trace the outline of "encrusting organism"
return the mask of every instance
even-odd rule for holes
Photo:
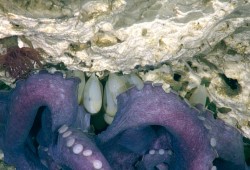
[[[42,58],[39,53],[39,52],[32,48],[26,47],[18,48],[20,47],[12,47],[7,49],[7,53],[2,55],[0,55],[0,65],[4,68],[6,72],[8,72],[10,76],[16,79],[18,79],[22,77],[28,73],[36,67],[34,66],[42,67],[42,63],[41,62]]]

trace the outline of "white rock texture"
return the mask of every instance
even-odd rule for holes
[[[217,106],[218,116],[227,122],[239,128],[246,137],[250,138],[250,69],[249,64],[250,44],[250,0],[139,0],[135,1],[129,0],[110,0],[86,1],[76,0],[62,1],[50,0],[46,1],[38,0],[24,0],[20,1],[8,0],[0,0],[0,40],[9,37],[16,36],[19,47],[26,46],[33,47],[40,51],[44,59],[43,63],[50,63],[55,64],[63,62],[68,69],[77,69],[89,72],[96,72],[103,76],[105,71],[112,72],[121,72],[125,74],[138,71],[143,80],[153,80],[157,82],[163,82],[165,87],[171,86],[181,93],[181,95],[186,96],[202,83],[206,84],[209,99]],[[13,80],[6,77],[2,69],[0,78],[9,85]],[[6,46],[0,41],[0,53],[4,53]]]

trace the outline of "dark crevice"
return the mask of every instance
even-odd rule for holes
[[[174,73],[173,77],[175,81],[180,81],[181,77],[181,75],[177,73]]]
[[[240,86],[237,80],[238,79],[234,79],[226,77],[226,76],[227,75],[223,74],[220,73],[219,75],[225,82],[232,90],[236,90],[240,88]]]
[[[12,88],[10,86],[4,83],[4,82],[0,80],[0,90],[10,90]]]
[[[26,143],[30,149],[33,153],[38,154],[38,149],[37,151],[38,145],[39,145],[37,140],[36,139],[37,135],[39,132],[42,126],[41,121],[42,114],[45,108],[46,107],[40,107],[37,112],[34,122],[31,129],[29,133],[29,137],[27,139]]]
[[[228,49],[227,52],[227,54],[232,55],[236,55],[237,53],[238,52],[233,49]]]
[[[247,165],[250,166],[250,139],[243,137],[244,146],[244,150],[245,160]]]
[[[238,165],[233,162],[228,161],[221,158],[216,158],[215,160],[214,158],[213,165],[216,166],[217,170],[243,170],[241,166],[242,165]]]
[[[146,73],[150,71],[154,71],[153,70],[161,68],[163,65],[172,65],[167,61],[163,61],[157,64],[153,65],[151,65],[147,64],[143,66],[141,65],[136,65],[134,66],[134,70],[132,70],[130,71],[142,72]]]
[[[139,65],[137,65],[133,68],[136,70],[140,72],[142,72],[147,73],[145,72],[151,71],[157,68],[157,66],[153,65],[147,65],[143,66]]]
[[[209,100],[211,99],[207,98],[206,103],[207,104],[205,104],[208,110],[212,111],[213,115],[214,118],[217,119],[217,112],[218,114],[217,108],[215,103]]]
[[[210,83],[211,83],[211,79],[204,77],[202,77],[201,81],[201,85],[205,85],[205,87],[209,87]]]
[[[44,64],[43,67],[45,69],[55,68],[57,70],[62,70],[67,71],[68,70],[64,63],[62,62],[61,62],[57,64],[49,63]]]
[[[226,87],[225,91],[228,96],[232,96],[237,95],[240,93],[241,89],[241,88],[240,84],[239,84],[237,79],[228,78],[225,74],[219,73],[220,78],[221,77],[225,84],[227,88]]]
[[[231,109],[230,108],[222,107],[220,108],[218,108],[218,110],[220,113],[224,113],[225,114],[231,111]]]

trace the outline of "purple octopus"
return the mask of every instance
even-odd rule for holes
[[[8,92],[0,92],[0,147],[4,154],[4,161],[20,170],[66,169],[81,170],[101,169],[106,170],[112,169],[131,170],[135,169],[144,170],[246,170],[244,158],[242,136],[236,129],[227,125],[222,120],[214,119],[211,112],[206,110],[200,105],[195,108],[191,107],[173,92],[165,93],[161,86],[155,86],[148,82],[144,84],[143,90],[132,88],[118,96],[118,111],[112,124],[104,131],[97,135],[88,131],[90,126],[89,115],[77,102],[77,91],[78,79],[64,79],[60,73],[52,74],[43,71],[17,83],[16,88]]]

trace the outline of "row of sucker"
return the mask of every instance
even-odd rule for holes
[[[74,129],[70,128],[66,125],[62,125],[58,130],[59,135],[64,141],[64,147],[65,145],[67,149],[71,150],[72,153],[79,156],[83,156],[84,157],[82,161],[86,160],[93,166],[90,168],[91,167],[87,167],[89,168],[83,167],[87,169],[95,169],[97,170],[104,169],[103,164],[105,163],[100,159],[98,159],[100,152],[99,153],[95,153],[97,152],[90,147],[92,146],[86,146],[89,144],[85,141],[81,141],[77,135],[74,135],[75,131]],[[86,164],[86,162],[83,163]],[[105,164],[107,164],[106,162]]]

